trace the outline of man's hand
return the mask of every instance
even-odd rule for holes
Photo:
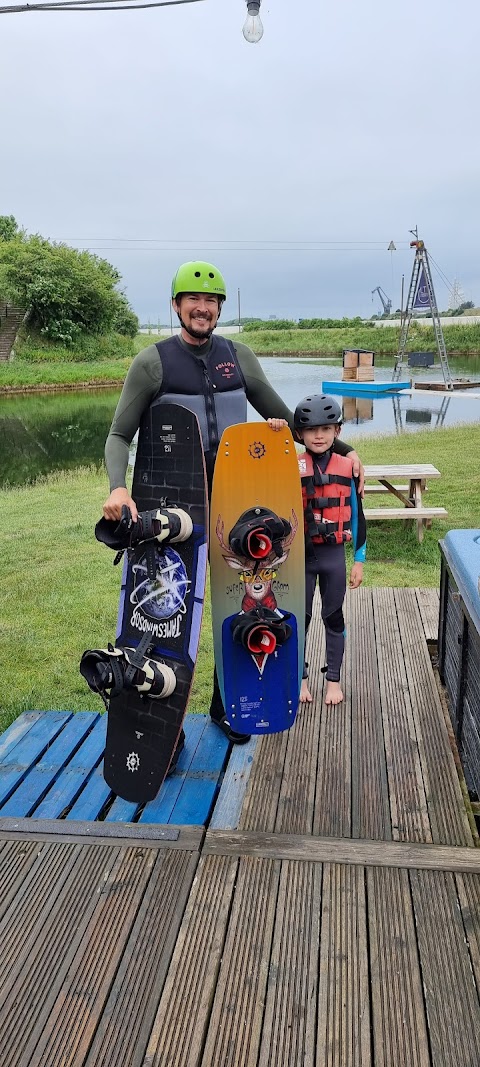
[[[275,431],[281,431],[284,427],[288,427],[287,421],[283,419],[274,418],[270,418],[266,420],[271,429]]]
[[[354,562],[350,573],[349,584],[350,588],[353,589],[357,588],[361,585],[363,578],[363,562]]]
[[[110,495],[103,505],[103,514],[106,519],[111,520],[120,520],[122,506],[126,505],[130,510],[133,520],[136,521],[138,516],[137,508],[127,489],[122,486],[112,491]]]
[[[354,477],[358,478],[359,482],[358,490],[361,498],[363,499],[364,495],[364,468],[356,451],[350,451],[348,454],[348,458],[352,460]]]

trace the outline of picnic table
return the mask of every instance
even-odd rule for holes
[[[433,518],[444,517],[449,513],[444,507],[425,507],[421,496],[427,489],[427,481],[432,478],[439,478],[442,474],[433,464],[378,464],[380,465],[365,465],[365,494],[389,492],[402,502],[403,507],[365,507],[366,520],[407,519],[416,521],[418,542],[423,540],[425,526],[430,526]],[[368,484],[368,479],[374,479],[379,484]],[[403,479],[399,485],[396,479]]]

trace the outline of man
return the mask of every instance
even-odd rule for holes
[[[181,324],[181,333],[147,347],[136,356],[128,372],[105,446],[105,456],[111,492],[103,507],[104,518],[120,520],[122,506],[127,505],[136,520],[137,508],[126,487],[126,475],[131,441],[139,428],[143,414],[154,402],[157,409],[164,403],[179,403],[193,411],[199,420],[205,454],[208,481],[210,489],[218,445],[224,428],[247,419],[247,399],[264,419],[286,420],[293,431],[293,415],[269,383],[253,351],[240,341],[232,342],[214,333],[226,295],[226,287],[222,275],[214,265],[200,261],[185,263],[179,267],[172,281],[172,304]],[[249,737],[233,731],[225,715],[215,671],[210,715],[233,743],[244,743]],[[355,474],[359,472],[359,458],[344,442],[336,440],[334,449],[343,455],[353,453]]]

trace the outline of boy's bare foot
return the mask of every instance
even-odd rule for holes
[[[299,698],[300,702],[312,702],[312,696],[308,688],[307,679],[302,679],[300,694]]]
[[[343,692],[340,686],[339,682],[328,680],[325,697],[325,703],[327,704],[337,705],[343,701]]]

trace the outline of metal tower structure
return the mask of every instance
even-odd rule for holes
[[[444,338],[439,315],[428,256],[424,242],[419,240],[415,231],[415,240],[409,244],[416,249],[406,307],[402,323],[398,353],[392,377],[392,381],[399,381],[403,369],[406,364],[406,348],[410,324],[415,308],[422,305],[430,309],[440,363],[444,377],[445,387],[448,391],[453,389],[453,381],[449,366]],[[422,289],[422,303],[419,302],[419,295]]]

